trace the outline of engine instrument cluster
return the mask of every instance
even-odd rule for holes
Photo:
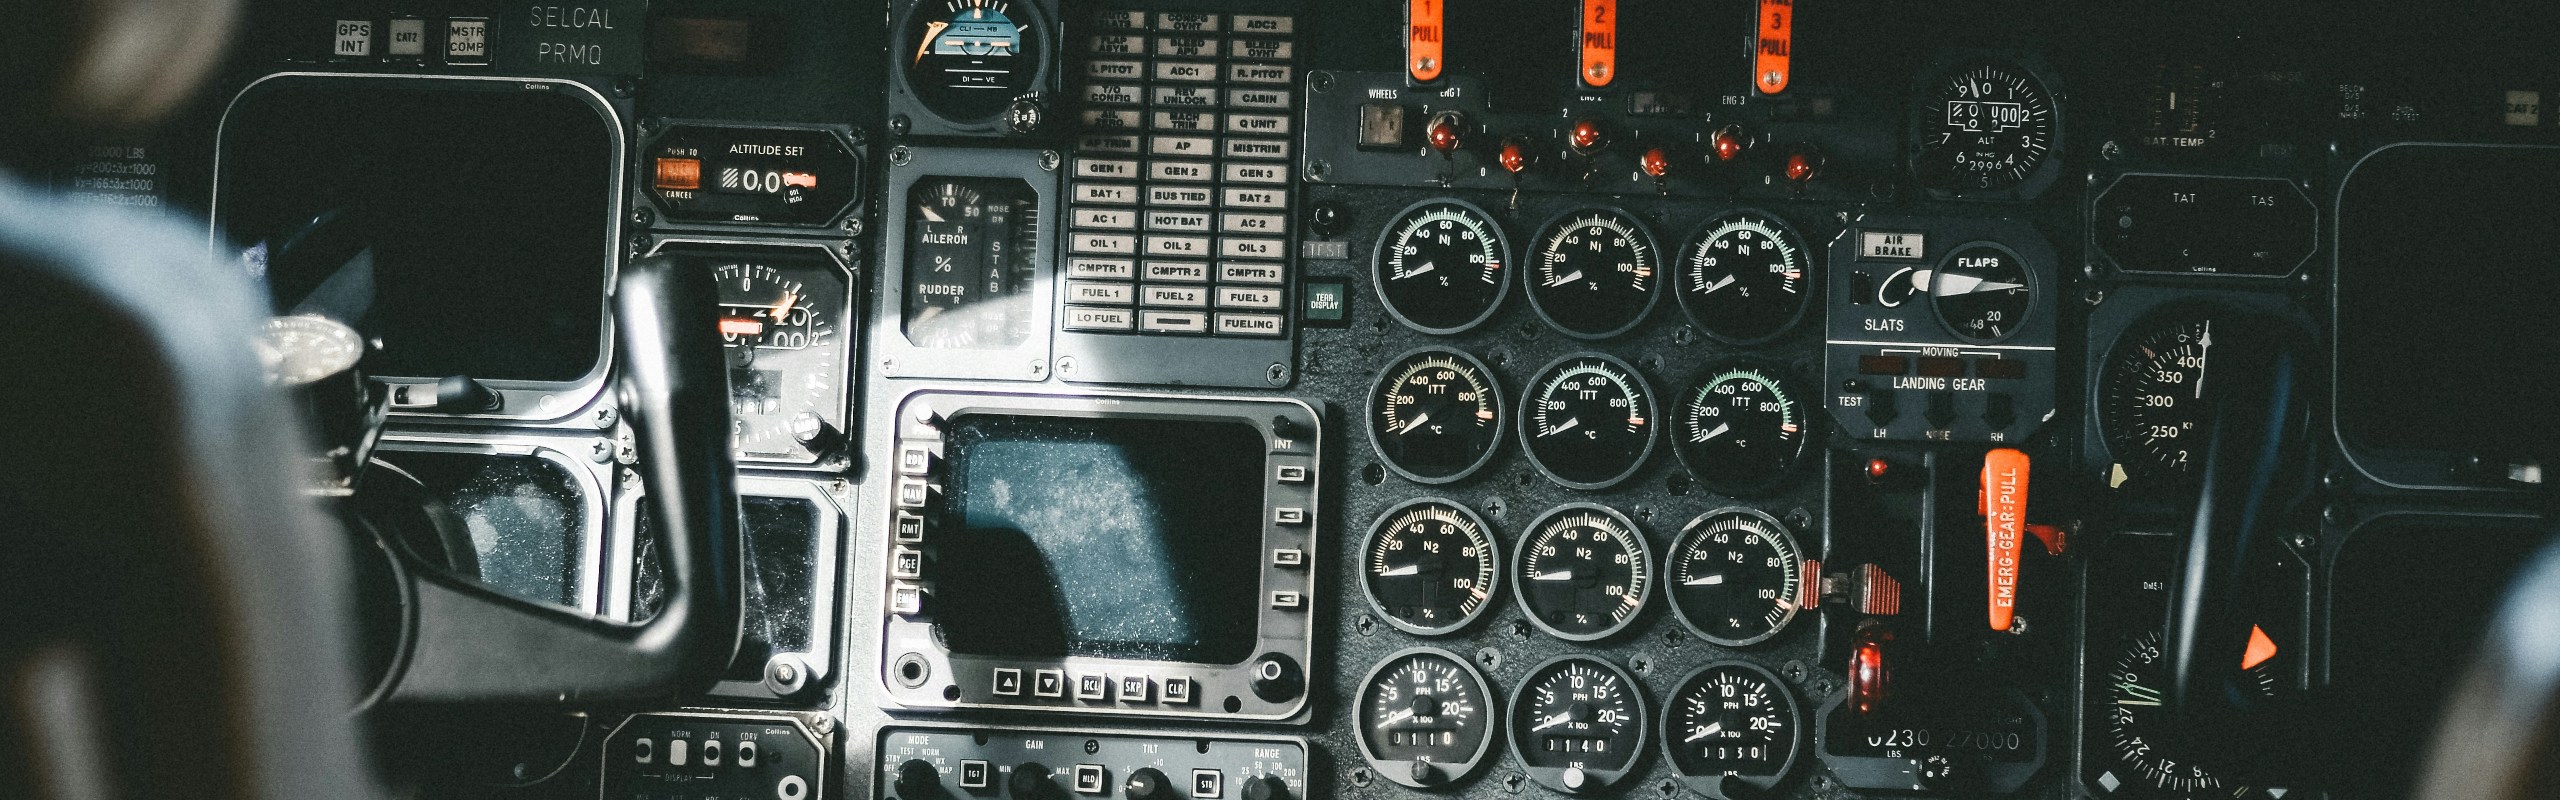
[[[2548,292],[2501,269],[2547,261],[2560,129],[2545,80],[2399,57],[2402,42],[2307,44],[2297,28],[2347,11],[2288,3],[2208,22],[2164,10],[1963,3],[1922,16],[1877,4],[1636,0],[889,0],[885,9],[791,0],[738,8],[689,0],[457,11],[430,3],[322,1],[290,13],[209,134],[203,193],[220,239],[276,296],[268,366],[286,383],[358,370],[390,379],[384,468],[426,472],[469,530],[417,543],[463,576],[586,614],[645,619],[665,594],[630,431],[607,384],[620,365],[601,287],[633,259],[666,258],[715,285],[735,460],[746,480],[745,647],[714,690],[524,750],[526,795],[905,800],[1683,797],[2360,798],[2390,781],[2323,780],[2323,762],[2212,747],[2231,738],[2174,712],[2168,606],[2200,508],[2260,508],[2221,637],[2245,659],[2201,668],[2252,714],[2334,690],[2325,676],[2434,674],[2435,655],[2345,651],[2406,586],[2321,590],[2405,519],[2534,514],[2546,454],[2525,430],[2544,369],[2480,369],[2434,345],[2560,358],[2538,330],[2477,329]],[[2253,453],[2282,455],[2269,481],[2215,480]],[[2243,453],[2224,431],[2256,431],[2275,444]],[[312,135],[307,119],[345,121],[348,137]]]

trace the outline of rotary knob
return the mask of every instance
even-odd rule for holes
[[[1155,768],[1148,767],[1139,769],[1130,774],[1123,786],[1123,794],[1126,800],[1173,800],[1179,796],[1173,789],[1170,780],[1163,772]]]

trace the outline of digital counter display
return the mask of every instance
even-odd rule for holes
[[[652,144],[644,169],[650,192],[670,217],[682,221],[743,224],[822,225],[834,220],[854,200],[859,182],[859,162],[834,134],[819,130],[677,126]]]
[[[1099,419],[1010,415],[961,415],[948,426],[950,536],[941,547],[936,619],[947,646],[955,653],[1015,658],[1096,657],[1211,664],[1239,664],[1252,655],[1258,636],[1265,442],[1257,430],[1241,423],[1139,418]]]

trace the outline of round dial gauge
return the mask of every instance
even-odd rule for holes
[[[1729,776],[1758,789],[1770,789],[1787,774],[1795,760],[1806,728],[1800,703],[1784,682],[1765,668],[1742,660],[1708,664],[1686,676],[1666,704],[1661,736],[1670,763],[1692,789],[1712,798],[1727,799],[1723,786]]]
[[[1571,794],[1587,794],[1604,790],[1630,773],[1648,735],[1647,712],[1636,680],[1616,665],[1590,656],[1562,656],[1533,667],[1511,698],[1507,729],[1514,754],[1534,780],[1551,789]]]
[[[2161,632],[2152,630],[2124,642],[2105,679],[2102,710],[2091,710],[2105,715],[2106,749],[2122,769],[2107,771],[2125,783],[2110,788],[2110,796],[2186,798],[2272,798],[2263,789],[2239,784],[2219,769],[2212,756],[2179,736],[2162,700],[2167,679]],[[2279,686],[2273,660],[2263,660],[2247,669],[2232,684],[2258,697],[2272,697]]]
[[[1914,176],[1925,186],[1959,192],[2004,190],[2022,183],[2051,155],[2056,143],[2056,108],[2044,85],[2031,73],[2013,65],[1977,63],[1955,69],[1930,85],[1913,125],[1917,140],[1913,158]]]
[[[1519,542],[1512,587],[1531,622],[1552,635],[1571,641],[1594,641],[1613,635],[1632,624],[1648,599],[1652,586],[1650,545],[1631,520],[1615,510],[1594,504],[1580,503],[1557,507],[1541,516]]]
[[[1630,215],[1614,210],[1592,209],[1569,213],[1548,224],[1537,237],[1528,275],[1528,296],[1537,312],[1558,330],[1576,338],[1599,339],[1622,334],[1638,325],[1656,301],[1658,253],[1645,227]]]
[[[1414,329],[1433,334],[1453,334],[1473,328],[1495,312],[1510,288],[1505,265],[1510,246],[1488,214],[1471,204],[1446,199],[1427,201],[1408,208],[1382,233],[1373,268],[1374,283],[1389,313]]]
[[[1938,265],[1929,278],[1928,291],[1939,320],[1948,331],[1969,342],[1990,343],[2006,338],[2022,324],[2030,311],[2036,288],[2024,261],[2008,248],[1987,242],[1978,242],[1954,248]]]
[[[1371,529],[1363,553],[1363,587],[1373,607],[1394,627],[1419,635],[1436,635],[1456,631],[1486,613],[1501,570],[1499,552],[1483,519],[1468,507],[1440,498],[1420,498],[1397,505],[1381,515]]]
[[[1547,476],[1566,487],[1586,490],[1607,488],[1628,479],[1642,466],[1654,445],[1655,411],[1650,390],[1636,369],[1610,355],[1590,353],[1562,357],[1540,370],[1522,404],[1521,436],[1532,463]]]
[[[1396,652],[1371,669],[1363,681],[1358,703],[1358,739],[1364,757],[1380,777],[1417,789],[1442,786],[1468,777],[1483,763],[1493,741],[1492,695],[1484,676],[1467,660],[1439,648],[1417,647]]]
[[[2215,320],[2201,314],[2172,314],[2148,319],[2125,333],[2111,349],[2102,368],[2097,399],[2099,425],[2114,462],[2131,477],[2192,477],[2201,466],[2209,408],[2203,400],[2214,343]]]
[[[1714,370],[1706,380],[1687,393],[1676,413],[1673,437],[1676,454],[1698,481],[1726,494],[1747,494],[1764,490],[1786,479],[1808,446],[1807,415],[1775,370],[1758,366],[1736,365]]]
[[[937,349],[1004,349],[1018,345],[1030,338],[1038,310],[1034,305],[1037,246],[1039,241],[1037,195],[1020,180],[975,178],[934,178],[917,182],[910,188],[903,332],[918,346]]]
[[[286,387],[306,386],[354,368],[366,353],[363,337],[351,327],[324,317],[307,315],[269,317],[254,343],[269,385]]]
[[[1812,298],[1808,290],[1810,250],[1796,232],[1776,216],[1756,211],[1737,211],[1706,223],[1682,249],[1677,284],[1678,299],[1693,324],[1713,337],[1730,343],[1749,344],[1764,342],[1783,334],[1803,316]]]
[[[1504,432],[1502,390],[1491,372],[1475,357],[1453,350],[1429,348],[1404,354],[1381,373],[1369,395],[1367,416],[1371,442],[1383,462],[1401,476],[1425,484],[1449,483],[1467,477],[1487,462],[1498,448]]]
[[[940,117],[955,123],[978,123],[996,119],[1018,97],[1038,90],[1044,54],[1044,27],[1031,3],[1008,0],[925,0],[909,14],[903,50],[893,55],[904,62],[905,83],[918,99]]]
[[[737,456],[749,460],[809,461],[841,435],[845,349],[837,326],[849,293],[845,276],[830,263],[776,260],[723,262],[711,271],[718,290],[721,332],[729,369],[734,440]]]
[[[1790,532],[1773,517],[1754,509],[1735,507],[1710,512],[1693,519],[1683,530],[1668,566],[1669,593],[1675,613],[1696,635],[1723,646],[1743,646],[1762,642],[1778,634],[1795,616],[1805,581],[1802,556]]]

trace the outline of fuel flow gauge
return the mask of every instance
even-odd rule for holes
[[[1648,737],[1648,717],[1639,682],[1617,665],[1594,657],[1573,655],[1555,658],[1533,668],[1511,699],[1508,729],[1514,753],[1533,780],[1553,790],[1573,794],[1591,794],[1607,789],[1629,774]]]
[[[1362,682],[1357,709],[1357,734],[1363,757],[1377,774],[1399,784],[1416,788],[1440,787],[1469,777],[1481,766],[1493,743],[1493,696],[1483,675],[1468,660],[1439,648],[1417,647],[1395,652],[1370,670]]]

